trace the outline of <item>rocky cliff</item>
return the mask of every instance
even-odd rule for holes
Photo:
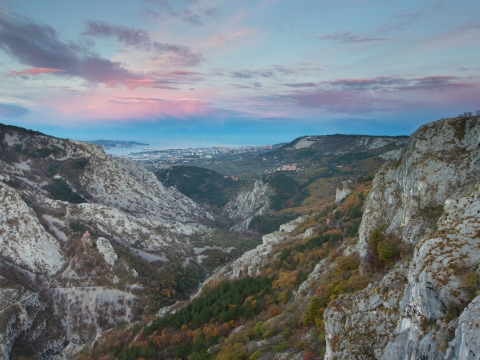
[[[214,219],[207,211],[173,188],[163,186],[152,173],[140,166],[127,160],[106,155],[100,146],[55,138],[17,127],[0,125],[0,358],[7,359],[12,348],[21,343],[26,352],[31,345],[35,348],[30,355],[47,357],[60,352],[66,345],[71,350],[78,344],[94,339],[96,335],[106,329],[138,318],[151,302],[152,297],[148,292],[155,293],[158,286],[162,286],[163,293],[157,297],[160,302],[175,298],[179,285],[184,293],[194,290],[195,280],[193,286],[175,282],[173,268],[187,266],[201,273],[196,259],[204,247],[199,239],[206,241],[216,233],[210,225]],[[190,244],[191,237],[195,237],[195,250]],[[161,267],[167,269],[162,281]]]
[[[253,188],[243,190],[232,200],[227,203],[223,209],[223,213],[235,220],[238,223],[232,227],[232,231],[246,231],[253,217],[266,214],[269,210],[270,198],[271,192],[270,185],[260,180],[256,180],[254,183]]]
[[[346,250],[350,253],[359,252],[364,268],[368,266],[373,232],[379,232],[413,249],[413,255],[389,267],[387,273],[360,292],[341,296],[325,312],[327,347],[326,359],[339,359],[360,358],[367,356],[382,359],[475,359],[480,355],[478,344],[480,321],[477,316],[479,299],[480,209],[479,177],[480,173],[480,117],[441,120],[423,126],[411,136],[409,143],[397,159],[386,164],[375,177],[372,189],[366,201],[366,206],[359,233],[358,243]]]

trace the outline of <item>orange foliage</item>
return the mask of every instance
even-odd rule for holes
[[[245,305],[254,298],[254,295],[250,295],[252,296],[248,296],[247,298],[245,298],[243,305]]]
[[[211,338],[219,335],[219,331],[218,330],[215,326],[217,324],[206,324],[203,329],[203,331],[207,340]]]
[[[281,269],[278,276],[278,280],[274,281],[272,285],[273,289],[282,290],[288,288],[289,288],[295,285],[297,281],[297,276],[298,270],[296,270],[289,272],[282,270]]]
[[[172,345],[176,345],[181,343],[182,341],[182,339],[181,334],[179,334],[177,333],[173,335],[170,340],[170,344]]]
[[[274,305],[269,309],[268,313],[269,317],[274,317],[280,314],[281,312],[280,308],[276,305]]]

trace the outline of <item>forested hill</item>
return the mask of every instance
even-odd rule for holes
[[[215,171],[203,168],[190,166],[174,166],[167,169],[160,169],[155,172],[156,177],[166,186],[173,186],[179,191],[199,204],[221,208],[235,195],[244,183],[243,181],[233,180],[231,177],[225,176]]]

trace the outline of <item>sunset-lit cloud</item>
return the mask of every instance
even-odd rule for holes
[[[219,0],[145,0],[130,2],[85,0],[82,4],[69,0],[54,3],[18,0],[0,2],[0,119],[19,125],[57,126],[59,130],[72,126],[82,126],[95,134],[95,124],[134,124],[146,130],[153,124],[170,128],[210,126],[231,135],[249,133],[238,130],[242,125],[267,134],[265,123],[288,136],[303,135],[299,132],[320,133],[327,128],[336,132],[361,130],[368,134],[381,124],[389,125],[387,131],[409,133],[419,125],[437,118],[480,109],[478,95],[480,88],[480,27],[478,23],[479,6],[475,0],[462,0],[460,5],[446,2],[380,2],[343,0],[336,2],[307,0],[301,7],[286,0],[241,0],[234,2]]]
[[[49,68],[31,68],[26,70],[18,71],[12,71],[11,70],[10,75],[14,76],[29,75],[47,74],[52,73],[61,73],[66,72],[66,70]]]

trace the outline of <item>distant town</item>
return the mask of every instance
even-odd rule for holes
[[[243,160],[242,154],[261,154],[272,150],[272,145],[264,145],[260,146],[251,146],[229,147],[217,146],[213,147],[199,148],[173,149],[156,150],[154,149],[144,149],[144,151],[138,152],[134,152],[121,156],[140,163],[149,168],[156,168],[158,169],[167,168],[173,165],[183,165],[204,160],[204,161],[213,162],[220,157],[238,155],[238,160]]]

